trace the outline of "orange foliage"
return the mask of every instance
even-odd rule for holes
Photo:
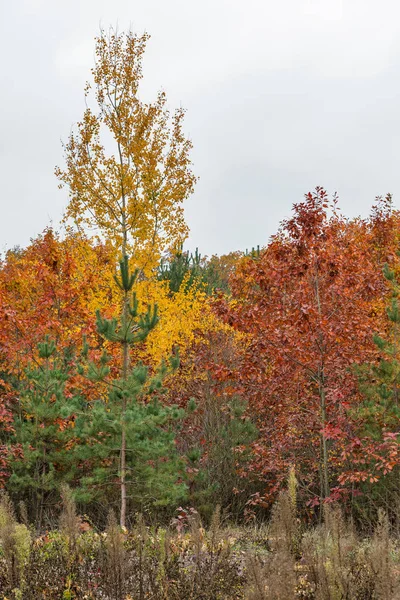
[[[114,252],[109,246],[102,244],[94,245],[82,235],[71,235],[62,240],[49,228],[35,240],[24,250],[9,251],[1,265],[0,274],[0,288],[2,317],[0,321],[1,357],[6,370],[18,375],[36,354],[36,346],[48,335],[57,342],[60,348],[70,346],[80,348],[83,334],[95,338],[95,310],[109,303],[111,284],[114,266]]]

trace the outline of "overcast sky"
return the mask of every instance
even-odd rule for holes
[[[62,163],[61,139],[67,140],[72,124],[81,118],[84,108],[83,89],[94,60],[94,35],[111,25],[151,34],[144,63],[144,93],[150,97],[160,88],[166,90],[171,108],[182,106],[187,109],[186,131],[193,141],[195,170],[200,177],[195,194],[187,203],[186,213],[191,232],[188,247],[198,247],[203,254],[221,253],[265,243],[283,217],[290,215],[291,206],[318,185],[339,194],[341,207],[347,215],[367,214],[376,196],[392,192],[396,206],[400,207],[400,5],[396,0],[17,0],[0,0],[0,164],[1,188],[0,251],[15,245],[25,245],[52,222],[56,227],[67,202],[67,194],[58,190],[53,167]]]

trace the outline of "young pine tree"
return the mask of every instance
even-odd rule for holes
[[[371,475],[362,477],[359,486],[362,493],[353,503],[353,507],[358,517],[367,522],[375,518],[377,510],[381,508],[388,512],[391,519],[398,519],[400,500],[398,449],[398,435],[400,424],[400,289],[395,272],[386,265],[384,269],[384,275],[391,288],[391,298],[387,311],[389,329],[386,339],[375,334],[374,339],[380,355],[378,362],[373,365],[363,365],[357,369],[362,399],[354,414],[359,424],[358,436],[363,440],[363,455],[356,460],[362,471],[364,464]]]
[[[375,334],[374,341],[378,348],[381,356],[377,365],[364,367],[360,373],[360,384],[364,397],[364,401],[360,409],[360,414],[363,418],[365,432],[375,440],[381,439],[383,430],[397,430],[400,422],[400,308],[399,304],[400,296],[400,288],[395,273],[385,264],[384,275],[391,287],[392,295],[390,303],[387,309],[387,314],[390,325],[390,332],[387,340]]]
[[[65,385],[70,375],[72,354],[68,351],[61,355],[52,341],[47,338],[44,342],[38,345],[38,357],[35,367],[26,370],[26,379],[21,385],[19,396],[19,408],[14,417],[14,433],[12,443],[22,446],[22,454],[14,457],[11,463],[12,474],[8,483],[8,488],[11,495],[18,496],[18,500],[24,500],[31,510],[31,515],[39,528],[44,525],[45,511],[55,505],[59,499],[59,491],[62,483],[72,482],[76,474],[75,465],[69,446],[75,437],[73,425],[73,416],[80,402],[78,398],[65,393]]]
[[[79,460],[91,465],[91,475],[82,478],[78,499],[85,501],[97,500],[110,502],[114,495],[112,489],[119,488],[121,494],[120,511],[120,525],[125,528],[128,502],[131,507],[141,510],[156,506],[167,506],[181,501],[185,495],[186,488],[183,483],[179,483],[181,466],[175,445],[174,423],[182,414],[176,407],[163,406],[158,397],[163,391],[162,382],[167,373],[177,367],[179,360],[177,356],[171,357],[169,365],[163,363],[155,373],[150,373],[148,368],[141,363],[130,365],[128,359],[132,346],[144,341],[158,321],[157,306],[148,307],[146,314],[139,314],[137,297],[132,290],[138,272],[130,274],[128,257],[120,262],[120,276],[115,279],[125,295],[124,313],[120,319],[105,319],[97,312],[97,327],[99,332],[107,341],[121,345],[124,361],[120,378],[109,378],[108,355],[104,353],[99,365],[90,362],[86,371],[82,370],[90,379],[109,383],[109,395],[106,401],[98,400],[91,410],[90,419],[85,415],[77,421],[76,427],[85,443],[78,446]]]
[[[202,281],[203,260],[197,249],[194,254],[184,250],[181,244],[176,253],[172,254],[168,259],[161,259],[158,271],[158,279],[164,281],[168,281],[171,292],[178,292],[184,282],[188,289],[196,282]]]

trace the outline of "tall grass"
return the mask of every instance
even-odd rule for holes
[[[387,517],[382,511],[377,517],[374,534],[363,538],[343,516],[339,508],[326,505],[321,524],[312,528],[304,528],[298,519],[295,486],[288,489],[281,494],[272,512],[269,524],[238,528],[225,523],[217,506],[208,529],[204,528],[198,515],[194,510],[183,529],[149,527],[140,515],[135,517],[135,526],[129,531],[120,529],[114,514],[110,512],[105,530],[99,532],[78,517],[71,493],[66,487],[63,491],[63,505],[59,528],[39,537],[24,523],[18,522],[13,507],[7,497],[2,497],[0,503],[0,599],[15,600],[84,600],[297,600],[400,600],[400,549],[397,539],[392,535]]]

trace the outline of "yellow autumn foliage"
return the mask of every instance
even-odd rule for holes
[[[138,298],[143,308],[147,304],[156,303],[159,309],[160,321],[156,328],[151,332],[146,341],[145,352],[153,364],[157,364],[170,356],[174,348],[178,346],[181,354],[185,354],[185,350],[194,340],[196,331],[204,332],[220,326],[215,316],[212,312],[204,290],[201,286],[194,285],[189,289],[183,284],[178,292],[171,294],[167,282],[163,281],[143,281],[138,284],[137,288]]]
[[[142,76],[142,60],[149,35],[138,36],[132,33],[120,34],[111,30],[108,35],[104,32],[96,39],[95,54],[95,66],[92,70],[93,84],[87,84],[85,94],[88,106],[81,120],[65,145],[65,168],[56,168],[56,174],[61,184],[69,187],[70,200],[65,215],[65,221],[71,219],[80,228],[94,228],[117,249],[119,256],[127,254],[134,257],[135,265],[148,276],[152,273],[165,249],[176,247],[187,237],[188,229],[184,219],[182,202],[192,193],[196,179],[191,168],[190,152],[193,144],[183,134],[184,111],[180,108],[170,115],[165,94],[160,91],[153,103],[145,103],[140,100],[138,92]],[[92,110],[89,105],[93,95],[96,107]]]

